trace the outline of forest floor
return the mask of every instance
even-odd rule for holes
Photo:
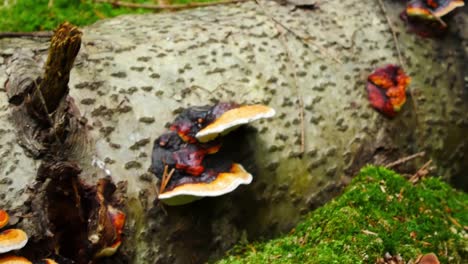
[[[0,3],[0,32],[23,32],[53,30],[61,23],[67,21],[78,26],[90,25],[100,19],[113,17],[124,14],[137,13],[160,12],[154,10],[142,8],[129,8],[121,7],[108,3],[98,3],[97,1],[87,0],[5,0]],[[158,1],[132,0],[127,0],[124,2],[158,4],[158,2],[172,4],[184,4],[198,2],[209,2],[214,0],[162,0]]]
[[[442,263],[461,263],[468,258],[468,194],[457,191],[438,178],[433,177],[425,178],[415,184],[410,183],[407,179],[387,169],[369,166],[363,169],[341,196],[312,212],[294,229],[287,235],[270,241],[251,244],[245,242],[233,249],[228,257],[219,263],[223,264],[234,263],[383,263],[416,263],[416,259],[423,254],[434,253]],[[390,256],[394,258],[394,262],[387,260]]]

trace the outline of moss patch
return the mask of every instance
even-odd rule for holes
[[[55,0],[52,7],[48,7],[49,0],[17,0],[15,4],[11,3],[16,1],[10,1],[10,6],[5,6],[2,0],[0,4],[0,31],[30,31],[53,30],[61,23],[67,21],[79,26],[91,24],[100,19],[118,16],[122,14],[137,13],[142,13],[153,12],[153,10],[143,9],[135,9],[115,7],[110,4],[104,3],[95,3],[91,0]],[[182,4],[192,2],[206,2],[211,0],[172,0],[171,3],[176,4]],[[126,2],[143,3],[155,3],[154,1],[136,0]]]
[[[432,252],[436,253],[442,263],[460,263],[468,257],[468,247],[466,227],[468,223],[468,194],[456,191],[437,178],[427,178],[414,186],[401,176],[389,170],[376,167],[365,167],[341,196],[308,215],[305,220],[301,223],[286,236],[263,243],[240,245],[233,249],[229,256],[218,263],[373,263],[387,252],[393,255],[400,254],[405,261],[414,260],[419,254]]]

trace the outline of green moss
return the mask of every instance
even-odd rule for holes
[[[33,31],[50,30],[54,29],[61,23],[67,21],[79,26],[87,25],[95,22],[100,19],[112,17],[123,14],[136,13],[143,13],[152,12],[152,10],[142,9],[134,9],[115,7],[110,4],[104,3],[95,3],[91,0],[54,0],[54,4],[50,9],[48,6],[49,0],[17,0],[15,5],[10,2],[10,6],[4,6],[3,0],[0,4],[0,31]],[[193,2],[205,2],[210,0],[173,0],[172,3],[175,4]],[[127,2],[144,3],[154,3],[154,1],[135,0]]]
[[[437,178],[427,178],[414,186],[401,176],[384,168],[365,167],[341,196],[308,215],[305,220],[286,236],[266,242],[249,245],[240,245],[234,248],[226,258],[219,262],[223,264],[233,263],[373,263],[387,252],[393,255],[400,254],[406,261],[417,258],[418,254],[435,252],[442,263],[459,263],[468,257],[467,233],[464,229],[468,224],[468,194],[456,191]]]

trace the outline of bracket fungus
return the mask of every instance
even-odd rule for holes
[[[448,27],[446,23],[442,19],[442,17],[450,13],[456,8],[464,6],[464,0],[413,0],[408,2],[405,11],[401,14],[401,18],[408,24],[410,30],[423,37],[436,37],[445,33]]]
[[[409,84],[411,79],[404,72],[399,66],[393,65],[389,65],[376,69],[368,78],[367,86],[368,98],[372,106],[381,113],[390,118],[394,118],[406,101],[406,88]]]
[[[8,256],[0,257],[0,264],[33,264],[32,262],[27,259],[23,257],[11,255]]]
[[[7,212],[3,210],[0,210],[0,228],[2,228],[8,224],[9,220],[9,216]]]
[[[182,205],[204,197],[212,196],[218,196],[234,191],[240,184],[250,184],[253,178],[251,174],[246,171],[241,164],[236,163],[224,153],[220,152],[223,141],[222,136],[240,126],[259,119],[275,116],[275,109],[262,105],[239,105],[235,103],[219,103],[213,106],[192,107],[184,110],[170,126],[170,131],[157,138],[154,142],[152,157],[151,171],[161,180],[158,199],[169,205]]]
[[[439,18],[446,15],[455,9],[464,6],[464,0],[413,0],[408,3],[406,9],[406,15],[413,17],[421,17],[425,19],[434,19]]]
[[[30,261],[26,258],[20,256],[10,255],[9,256],[5,256],[0,258],[0,264],[57,264],[57,262],[55,260],[47,258],[48,259],[43,259],[39,261],[33,262]]]
[[[196,135],[197,140],[201,142],[206,142],[212,140],[220,135],[224,135],[235,129],[240,126],[251,122],[260,119],[273,117],[275,114],[275,109],[262,105],[247,105],[231,109],[225,112],[221,115],[215,120],[199,131]]]
[[[23,230],[19,229],[8,229],[0,232],[0,254],[2,254],[10,251],[17,250],[23,248],[27,244],[28,240],[28,236]],[[3,210],[0,210],[0,228],[4,227],[8,224],[9,216],[7,212]]]
[[[19,249],[23,248],[26,244],[28,240],[28,236],[27,235],[23,230],[19,229],[7,229],[9,230],[2,231],[0,234],[0,253],[5,253],[10,251]]]

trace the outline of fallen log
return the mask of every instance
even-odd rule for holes
[[[365,163],[386,164],[424,150],[427,156],[398,166],[401,171],[413,172],[431,158],[438,174],[466,189],[463,173],[468,169],[468,97],[463,77],[465,52],[462,48],[467,39],[465,17],[454,17],[451,30],[444,40],[423,39],[407,32],[397,17],[403,6],[393,1],[385,1],[401,51],[406,73],[412,77],[408,102],[396,118],[387,119],[368,106],[365,85],[367,76],[378,66],[399,62],[393,35],[378,2],[347,1],[327,1],[314,10],[294,9],[269,2],[247,3],[198,9],[169,14],[126,16],[101,21],[83,29],[82,43],[68,82],[69,94],[79,110],[72,113],[85,135],[78,136],[63,154],[81,168],[80,180],[93,185],[98,179],[110,175],[114,182],[127,182],[124,202],[128,221],[125,227],[123,244],[117,255],[109,259],[109,263],[198,263],[218,257],[239,240],[273,236],[290,228],[306,212],[320,205],[338,193],[345,177],[352,177]],[[163,208],[155,202],[157,193],[156,178],[147,172],[150,165],[152,141],[165,131],[165,127],[184,107],[231,100],[241,103],[264,103],[276,109],[277,118],[250,126],[234,134],[232,144],[238,147],[240,163],[255,176],[253,183],[223,197],[207,198],[185,206]],[[34,232],[36,224],[23,215],[38,214],[25,202],[31,199],[40,163],[49,147],[25,139],[26,133],[14,124],[20,120],[11,117],[18,105],[2,91],[0,95],[0,141],[1,207],[19,215],[17,224],[33,235],[31,242],[45,239]],[[26,87],[40,77],[49,45],[44,39],[18,39],[0,38],[0,83],[16,79]],[[19,60],[24,66],[13,69],[12,65]]]

